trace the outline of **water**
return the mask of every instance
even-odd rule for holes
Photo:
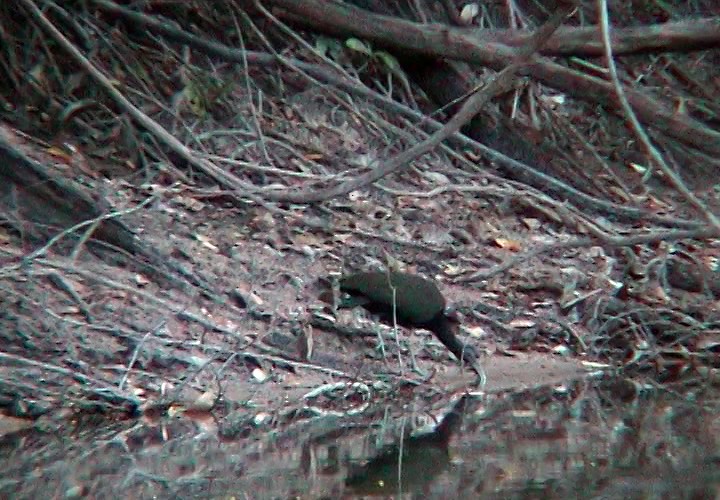
[[[480,397],[455,395],[447,399],[395,399],[392,404],[376,404],[353,418],[312,416],[304,413],[277,411],[260,424],[255,413],[245,410],[216,418],[196,416],[162,420],[46,422],[47,431],[37,429],[3,436],[0,440],[0,498],[67,498],[91,496],[101,498],[352,498],[365,496],[399,498],[720,498],[720,392],[715,384],[700,382],[670,388],[619,379],[575,381],[566,385],[497,393]]]

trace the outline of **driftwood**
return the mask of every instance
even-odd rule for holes
[[[141,241],[130,228],[117,217],[110,216],[109,211],[101,208],[101,201],[96,201],[80,184],[54,173],[52,169],[32,159],[0,136],[0,212],[4,217],[4,223],[16,230],[36,250],[28,252],[28,256],[44,252],[43,248],[52,237],[58,240],[52,251],[70,252],[72,248],[68,243],[75,246],[87,240],[88,248],[96,255],[114,264],[123,263],[137,266],[140,271],[152,276],[161,283],[182,285],[182,281],[172,277],[167,258],[163,257],[146,243]],[[67,232],[62,239],[56,237],[63,231]],[[72,232],[67,230],[78,225],[82,226]]]
[[[317,31],[348,37],[353,36],[364,38],[375,44],[417,56],[458,60],[499,70],[510,64],[516,53],[516,49],[501,43],[493,43],[477,37],[472,30],[457,28],[437,23],[422,24],[386,15],[380,15],[346,4],[316,0],[272,0],[272,4],[280,8],[278,15]],[[710,154],[720,153],[720,134],[696,120],[678,113],[643,92],[628,88],[626,94],[638,117],[642,122],[681,142]],[[610,83],[602,79],[566,67],[542,57],[538,57],[523,70],[524,74],[546,85],[576,98],[589,101],[619,112],[614,89]],[[711,25],[718,21],[708,20]]]
[[[100,218],[103,213],[96,201],[75,182],[59,176],[46,166],[30,158],[0,137],[0,207],[8,214],[14,214],[6,220],[20,232],[29,231],[30,239],[37,241],[54,236],[58,232],[85,221]],[[103,241],[132,255],[136,256],[140,254],[135,234],[117,218],[100,221],[89,241]],[[27,222],[33,223],[31,227],[27,226]],[[76,239],[79,235],[69,236]],[[85,231],[79,229],[80,235]]]

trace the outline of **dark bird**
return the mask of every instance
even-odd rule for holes
[[[393,304],[398,324],[406,327],[421,328],[431,331],[458,359],[466,362],[484,380],[484,373],[478,364],[476,352],[472,347],[461,342],[455,334],[457,324],[445,315],[445,299],[434,282],[414,274],[395,272],[360,272],[340,278],[340,291],[349,294],[349,299],[340,304],[340,307],[348,307],[361,306],[372,313],[378,314],[382,320],[391,323],[393,319]]]

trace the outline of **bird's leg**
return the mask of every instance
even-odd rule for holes
[[[398,350],[398,360],[401,376],[404,376],[404,367],[402,359],[402,350],[399,339],[397,317],[397,288],[392,285],[388,275],[388,284],[392,291],[392,297],[393,329]],[[409,342],[408,347],[410,354],[412,371],[418,374],[420,377],[424,378],[428,377],[428,373],[422,370],[417,364],[412,344]]]
[[[398,351],[398,360],[400,371],[401,376],[404,376],[404,368],[402,360],[402,351],[399,339],[398,331],[397,314],[397,289],[392,285],[388,275],[388,283],[392,291],[392,310],[393,330]]]
[[[393,328],[393,333],[395,340],[398,352],[398,360],[400,373],[401,377],[404,376],[404,367],[402,359],[402,349],[400,343],[398,332],[398,327],[396,323]]]
[[[414,350],[411,341],[407,343],[408,350],[410,354],[411,364],[411,370],[422,378],[425,379],[429,378],[430,373],[426,371],[419,367],[416,359]],[[402,348],[399,337],[398,332],[398,327],[396,324],[393,330],[398,350],[398,357],[401,376],[404,376],[404,365],[402,359]]]
[[[387,359],[386,354],[385,345],[382,333],[382,329],[377,325],[374,327],[378,340],[378,344],[376,348],[380,350],[384,362],[387,366]]]
[[[410,352],[412,368],[413,372],[417,373],[420,377],[424,379],[429,379],[430,373],[426,371],[419,367],[417,363],[414,351],[412,347],[412,344],[408,344],[409,352]]]

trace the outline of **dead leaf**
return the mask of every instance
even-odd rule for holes
[[[138,286],[146,286],[151,282],[148,278],[141,274],[136,274],[135,277],[135,281]]]
[[[488,336],[488,333],[486,329],[480,326],[477,326],[473,327],[467,327],[463,329],[469,334],[467,335],[469,335],[474,338],[484,338]]]
[[[446,276],[453,277],[461,275],[465,273],[465,268],[461,267],[462,266],[451,265],[447,265],[443,268],[443,272]]]
[[[209,389],[197,398],[188,408],[188,410],[199,411],[208,411],[212,409],[218,397],[218,393],[216,389]]]
[[[259,425],[271,418],[271,414],[264,412],[260,412],[254,417],[253,421],[255,425]]]
[[[511,320],[507,325],[512,328],[531,328],[536,326],[536,322],[534,320],[519,318]]]
[[[541,225],[541,223],[539,219],[535,218],[523,218],[522,221],[528,229],[535,230],[536,230],[540,229]]]
[[[571,355],[571,351],[567,346],[563,345],[558,345],[551,349],[552,353],[560,355],[564,357],[567,357]]]
[[[515,252],[520,251],[522,247],[521,243],[516,240],[512,240],[504,238],[495,238],[494,241],[497,246],[503,249],[508,250]]]
[[[474,18],[478,16],[480,10],[477,3],[467,3],[462,9],[459,17],[462,22],[466,25],[470,25]]]
[[[200,234],[194,234],[195,239],[198,241],[205,247],[216,252],[220,249],[212,243],[208,237]]]
[[[269,377],[269,376],[265,371],[260,368],[256,368],[252,371],[252,375],[255,380],[261,383],[266,381]]]

